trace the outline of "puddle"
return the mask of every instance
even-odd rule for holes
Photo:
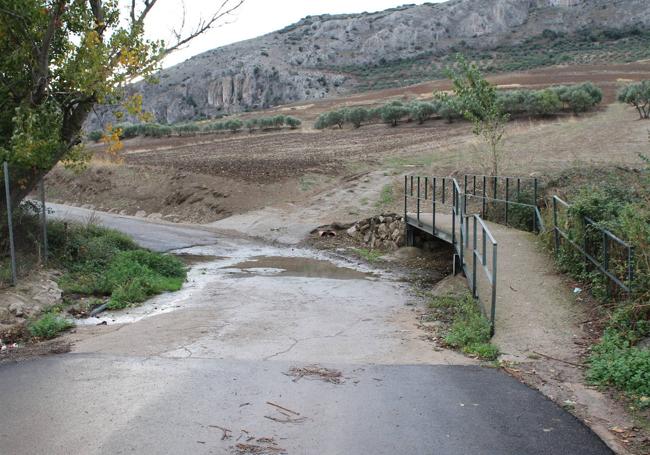
[[[176,253],[175,256],[180,260],[187,266],[191,266],[203,263],[213,262],[219,260],[228,259],[227,257],[223,256],[205,255],[185,253]]]
[[[235,269],[238,271],[230,274],[231,276],[242,277],[248,277],[254,275],[285,277],[325,278],[327,279],[350,280],[376,278],[375,274],[368,272],[364,272],[349,268],[338,266],[331,262],[326,260],[302,257],[270,256],[256,256],[242,262],[226,267],[229,269]]]

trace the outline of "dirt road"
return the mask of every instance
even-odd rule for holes
[[[136,310],[103,317],[107,325],[88,324],[69,336],[75,346],[70,354],[0,366],[0,381],[3,385],[0,443],[3,453],[58,454],[170,453],[409,454],[606,454],[611,453],[595,435],[569,414],[539,394],[495,369],[481,367],[454,353],[434,350],[415,326],[411,308],[419,303],[402,277],[308,250],[265,244],[208,230],[195,232],[197,238],[215,243],[183,249],[183,253],[207,256],[192,267],[187,285],[178,293],[159,296]],[[188,231],[182,227],[177,236],[171,226],[102,214],[102,223],[128,232],[141,240],[153,238],[159,251],[186,246]],[[313,377],[312,364],[326,369]]]

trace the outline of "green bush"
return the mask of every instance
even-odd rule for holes
[[[250,119],[245,122],[245,126],[247,130],[251,133],[257,129],[258,125],[258,120],[256,119]]]
[[[104,136],[104,132],[101,130],[94,130],[89,133],[88,134],[88,139],[95,142],[99,142]]]
[[[56,222],[49,223],[49,236],[52,258],[65,272],[59,280],[59,284],[65,293],[102,296],[110,296],[109,304],[111,308],[120,308],[143,301],[147,298],[160,292],[179,290],[187,274],[183,265],[176,257],[147,251],[140,248],[128,237],[118,232],[98,226]]]
[[[191,123],[187,123],[185,124],[181,124],[173,126],[173,131],[182,136],[192,136],[201,130],[198,125]]]
[[[283,115],[277,115],[272,118],[273,125],[276,129],[280,129],[284,125],[286,121],[286,117]]]
[[[491,329],[489,321],[483,316],[479,308],[480,303],[475,300],[472,295],[468,294],[462,297],[447,296],[434,298],[430,303],[429,307],[450,320],[451,324],[444,335],[443,339],[448,346],[459,349],[468,354],[477,356],[486,360],[495,360],[499,354],[498,348],[490,343],[491,335]]]
[[[640,82],[628,85],[620,89],[618,93],[618,100],[623,103],[629,104],[635,107],[637,110],[641,119],[645,119],[650,118],[650,80],[645,80]]]
[[[290,129],[296,129],[300,127],[302,123],[299,119],[295,118],[296,117],[287,116],[285,120],[286,125],[290,127]]]
[[[419,102],[415,102],[409,105],[410,116],[420,124],[423,124],[426,120],[430,119],[433,115],[437,113],[436,107],[433,103]]]
[[[382,120],[386,123],[394,127],[405,117],[409,115],[410,110],[399,103],[394,102],[383,106],[381,113]]]
[[[562,104],[557,93],[550,89],[545,89],[533,93],[530,106],[528,108],[530,114],[535,115],[546,116],[558,113],[562,109]]]
[[[239,131],[243,128],[243,122],[238,119],[235,119],[231,120],[225,121],[224,128],[232,132],[233,133],[235,133]]]
[[[59,333],[71,328],[75,325],[70,321],[50,312],[44,314],[36,320],[28,323],[27,329],[31,336],[43,339],[51,339],[56,337]]]
[[[346,113],[345,121],[351,123],[355,128],[359,128],[363,123],[363,122],[367,121],[369,117],[369,113],[367,109],[362,107],[358,107],[349,109]]]

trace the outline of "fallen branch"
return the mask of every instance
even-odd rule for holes
[[[580,364],[561,359],[557,358],[541,353],[535,351],[531,351],[535,354],[551,360],[557,361],[563,363],[580,368],[586,368],[587,366],[588,365],[582,364]]]
[[[296,412],[284,407],[272,402],[268,401],[266,403],[277,408],[288,412],[297,416],[300,416],[300,413]]]
[[[216,425],[208,425],[208,427],[213,428],[215,428],[221,430],[223,434],[222,435],[221,440],[231,439],[232,435],[232,431],[226,428]]]

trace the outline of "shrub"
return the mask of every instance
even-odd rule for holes
[[[382,119],[385,123],[389,124],[394,127],[398,125],[399,121],[409,114],[410,111],[402,105],[394,102],[384,106],[381,111],[381,115]]]
[[[245,122],[245,126],[247,130],[251,133],[258,127],[258,120],[256,119],[250,119]]]
[[[326,122],[326,127],[335,126],[335,125],[342,129],[345,122],[346,114],[346,110],[342,109],[340,110],[335,110],[327,113]]]
[[[243,123],[241,120],[237,119],[233,119],[225,122],[224,127],[226,129],[232,132],[233,133],[235,133],[239,131],[243,128]]]
[[[548,116],[556,113],[560,111],[562,107],[562,104],[557,94],[552,89],[547,89],[543,90],[537,91],[532,94],[531,104],[528,107],[529,113],[535,115]]]
[[[420,102],[416,102],[409,105],[410,116],[420,124],[422,124],[432,116],[436,113],[436,107],[432,103]]]
[[[438,95],[438,101],[439,105],[438,110],[438,114],[449,123],[451,123],[455,120],[463,117],[462,111],[463,111],[460,101],[455,97],[449,96],[444,94],[442,95]]]
[[[650,80],[646,80],[638,83],[628,85],[620,89],[618,93],[618,100],[623,103],[629,104],[635,107],[637,110],[641,119],[646,119],[650,118]]]
[[[50,312],[43,315],[38,319],[27,324],[27,329],[31,336],[43,339],[51,339],[56,337],[61,332],[71,328],[75,325],[70,321]]]
[[[330,126],[328,122],[328,115],[327,113],[323,113],[318,116],[318,117],[314,125],[314,128],[320,130],[328,128]]]
[[[363,123],[363,122],[367,121],[369,117],[369,113],[367,109],[362,107],[357,107],[348,110],[345,117],[345,121],[351,123],[355,128],[359,128]]]
[[[188,136],[195,135],[200,129],[198,125],[191,123],[186,123],[188,124],[183,124],[175,125],[173,128],[174,131],[181,136]]]
[[[278,129],[279,129],[284,125],[286,121],[286,117],[283,115],[277,115],[272,118],[273,126]]]
[[[261,129],[265,131],[269,130],[274,128],[274,123],[273,118],[260,118],[258,122]]]
[[[103,137],[105,133],[101,130],[94,130],[89,133],[88,134],[88,139],[95,142],[99,142]]]
[[[288,116],[287,116],[285,120],[286,125],[290,127],[290,129],[296,129],[301,126],[302,122],[298,119],[294,117]]]

